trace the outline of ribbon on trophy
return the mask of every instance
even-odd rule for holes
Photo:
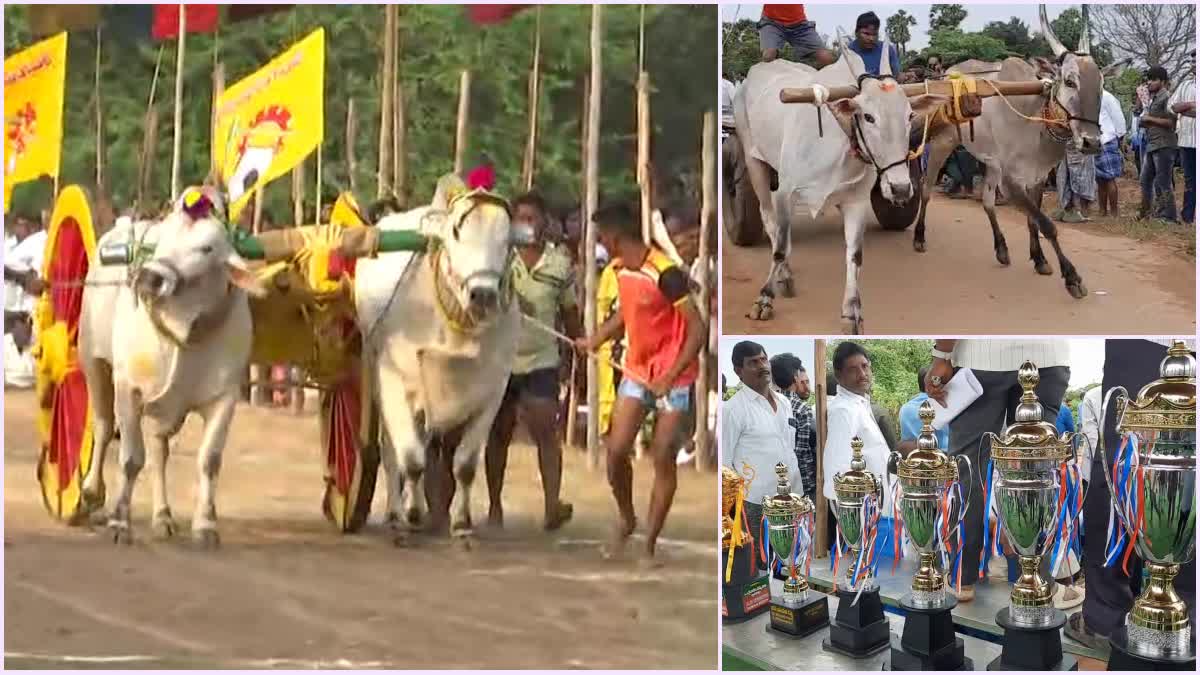
[[[1112,470],[1112,478],[1117,498],[1110,505],[1107,543],[1105,551],[1105,567],[1112,567],[1120,558],[1123,571],[1128,575],[1128,560],[1134,548],[1135,533],[1144,520],[1144,506],[1139,499],[1144,478],[1143,468],[1140,463],[1136,436],[1131,433],[1124,437]]]
[[[902,513],[900,507],[902,494],[901,493],[901,482],[897,481],[892,484],[892,498],[894,553],[893,558],[892,575],[894,576],[899,561],[902,559],[904,551],[904,527]]]
[[[748,523],[745,508],[745,486],[753,482],[755,474],[752,468],[744,463],[743,468],[743,475],[749,473],[748,479],[739,485],[736,498],[730,549],[734,550],[748,544],[750,549],[749,564],[749,569],[752,574],[757,564],[757,548],[754,544],[754,539]],[[725,575],[725,582],[730,584],[735,556],[731,554],[728,558]],[[766,561],[764,553],[764,563]]]
[[[991,527],[991,515],[993,511],[994,481],[993,460],[989,459],[986,470],[986,482],[984,496],[985,501],[982,546],[978,572],[980,580],[986,580],[986,571],[992,555],[1003,556],[1003,552],[999,539],[1001,527],[998,513],[995,528]]]
[[[860,542],[859,553],[856,560],[852,562],[851,572],[854,585],[859,587],[852,605],[856,604],[864,589],[866,579],[876,574],[878,563],[875,550],[875,544],[878,532],[877,528],[880,517],[880,509],[874,494],[868,494],[863,497],[861,508],[862,526],[860,530]]]
[[[956,590],[961,590],[961,575],[964,529],[963,518],[966,505],[963,499],[961,481],[955,480],[945,492],[938,506],[938,514],[935,521],[935,527],[940,543],[940,552],[944,570],[949,570],[949,576],[954,577]],[[957,518],[951,518],[951,503],[957,503]],[[952,546],[951,542],[956,540],[957,544]],[[953,563],[949,561],[953,554]]]
[[[1074,551],[1077,557],[1081,554],[1078,521],[1082,514],[1083,494],[1082,478],[1078,466],[1063,464],[1060,470],[1058,505],[1054,529],[1053,544],[1051,548],[1051,570],[1057,570],[1068,552]]]

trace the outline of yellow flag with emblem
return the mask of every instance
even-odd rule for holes
[[[4,105],[5,123],[4,158],[4,212],[10,209],[12,188],[17,184],[47,176],[58,177],[60,164],[67,47],[67,33],[63,32],[4,59]]]
[[[320,144],[323,138],[323,94],[325,41],[323,29],[318,29],[259,70],[228,88],[216,103],[217,111],[212,151],[214,163],[228,196],[230,220],[235,221],[252,196],[268,182],[290,171]]]

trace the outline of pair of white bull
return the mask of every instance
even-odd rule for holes
[[[178,432],[189,412],[200,414],[205,426],[197,455],[199,479],[191,532],[200,545],[214,548],[219,542],[215,496],[222,455],[251,350],[252,326],[247,295],[266,292],[233,248],[223,224],[203,213],[194,218],[181,208],[158,223],[141,222],[112,230],[99,243],[144,240],[157,246],[130,284],[122,284],[127,269],[92,265],[84,295],[80,335],[80,359],[88,384],[95,425],[95,457],[83,486],[85,509],[103,507],[105,451],[120,428],[119,489],[107,521],[115,541],[130,542],[130,506],[134,484],[147,459],[144,432],[149,432],[153,463],[153,530],[164,537],[177,531],[164,485],[169,439]],[[503,302],[501,283],[509,261],[510,222],[506,204],[486,194],[467,191],[456,177],[443,178],[431,205],[384,217],[377,227],[386,230],[419,230],[439,243],[430,253],[388,253],[358,261],[355,283],[358,322],[365,337],[365,356],[376,368],[374,397],[380,406],[387,443],[383,455],[388,484],[388,519],[399,541],[424,520],[426,446],[434,441],[451,454],[455,487],[450,522],[452,534],[467,540],[472,534],[469,497],[478,459],[511,370],[520,318],[514,303]]]
[[[848,332],[863,333],[864,326],[860,284],[864,232],[872,208],[870,194],[877,181],[883,197],[894,203],[905,203],[914,193],[908,164],[911,135],[922,133],[927,118],[949,101],[948,97],[926,94],[910,97],[891,78],[889,59],[881,57],[881,79],[866,76],[862,59],[843,45],[839,61],[818,71],[805,65],[778,60],[753,66],[733,99],[733,113],[749,176],[771,244],[773,264],[749,317],[760,320],[771,319],[776,287],[789,296],[795,291],[788,261],[791,250],[790,215],[797,209],[813,217],[829,205],[839,208],[844,219],[846,280],[841,313]],[[984,65],[989,72],[983,79],[1032,82],[1046,77],[1044,95],[986,99],[970,139],[948,126],[928,137],[929,161],[913,244],[916,251],[925,251],[925,212],[934,179],[953,148],[961,143],[988,168],[983,203],[991,224],[997,261],[1009,265],[1007,245],[997,223],[994,210],[996,189],[1003,183],[1012,202],[1026,213],[1030,235],[1030,256],[1039,274],[1052,274],[1039,243],[1039,233],[1052,243],[1068,293],[1079,299],[1087,295],[1081,277],[1061,249],[1054,224],[1041,211],[1041,183],[1064,156],[1067,141],[1084,153],[1100,152],[1098,117],[1103,76],[1089,54],[1090,43],[1086,7],[1078,52],[1070,52],[1056,39],[1043,4],[1040,8],[1041,27],[1058,61],[1008,59],[1002,64],[964,64],[951,70],[969,73]],[[782,103],[780,93],[783,88],[811,89],[814,105]],[[1067,129],[1054,134],[1041,119],[1046,108],[1065,118]],[[858,84],[858,95],[826,103],[830,88]],[[778,173],[778,189],[771,192],[770,169]]]

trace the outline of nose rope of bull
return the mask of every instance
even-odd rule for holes
[[[573,339],[531,316],[522,312],[521,315],[524,321],[534,327],[552,336],[565,343],[574,347],[575,343]],[[641,378],[625,369],[614,361],[598,354],[588,352],[586,356],[611,367],[625,377],[645,386],[649,386],[650,383],[646,382]]]

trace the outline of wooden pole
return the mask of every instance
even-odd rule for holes
[[[816,402],[815,423],[817,427],[816,470],[817,484],[816,495],[815,531],[816,549],[814,557],[826,557],[830,548],[830,534],[827,527],[829,507],[824,494],[823,457],[827,432],[827,397],[829,393],[826,389],[827,370],[826,365],[826,341],[818,338],[814,343],[814,356],[813,381]]]
[[[709,380],[710,363],[714,355],[710,351],[710,323],[716,319],[710,315],[710,268],[709,233],[715,214],[715,188],[716,184],[715,147],[716,126],[714,112],[710,110],[704,113],[701,161],[702,172],[702,198],[700,216],[700,236],[697,256],[701,270],[699,282],[700,314],[703,319],[706,332],[704,346],[699,353],[699,371],[696,386],[696,436],[694,444],[697,470],[709,471],[716,454],[710,455],[709,440],[709,392],[712,384]]]
[[[150,192],[150,182],[154,160],[154,150],[156,146],[158,112],[154,105],[158,80],[162,62],[163,53],[165,45],[161,45],[158,51],[155,69],[148,100],[147,109],[144,119],[144,136],[139,160],[137,194],[136,203],[139,210],[145,206],[145,201]]]
[[[566,430],[567,442],[574,446],[578,440],[578,416],[580,392],[578,386],[577,369],[580,363],[580,358],[576,355],[573,361],[569,393]],[[587,162],[588,134],[588,119],[586,113],[590,99],[590,83],[585,76],[583,102],[580,109],[583,113],[581,117],[581,166],[586,166]],[[581,215],[581,228],[586,232],[588,228],[587,221],[586,203],[584,203]],[[581,172],[584,176],[581,186],[581,194],[586,195],[586,172]],[[591,331],[587,327],[593,324],[587,323],[584,329]],[[580,246],[584,245],[581,240]]]
[[[348,103],[346,122],[346,158],[349,189],[352,193],[357,194],[357,165],[355,149],[357,119],[355,113],[355,99],[350,99]]]
[[[469,110],[471,75],[469,70],[462,70],[460,78],[460,91],[454,151],[454,172],[461,176],[464,168],[464,161],[467,139],[467,132],[469,117]]]
[[[321,224],[322,199],[323,179],[322,172],[323,168],[322,159],[322,146],[318,144],[316,152],[316,187],[314,219],[316,224]]]
[[[645,51],[645,16],[646,8],[645,4],[640,4],[639,29],[639,43],[638,70],[639,74],[645,70],[645,63],[644,59]]]
[[[585,229],[585,325],[591,336],[597,329],[597,285],[596,252],[597,234],[592,218],[598,207],[598,174],[600,126],[600,102],[602,94],[602,73],[601,50],[603,39],[602,21],[603,5],[593,4],[592,11],[590,41],[590,87],[587,114],[588,140],[586,150],[586,169],[585,219],[582,225]],[[589,358],[587,362],[587,444],[589,468],[594,469],[600,466],[599,427],[599,394],[597,378],[597,361]]]
[[[225,90],[225,71],[223,63],[217,62],[213,70],[213,92],[210,128],[210,138],[217,142],[224,143],[224,139],[217,139],[218,109],[218,102]],[[215,152],[211,158],[210,174],[218,184],[223,180],[220,175],[221,167],[217,167]]]
[[[395,76],[394,52],[396,5],[385,5],[385,21],[383,50],[383,60],[381,76],[381,106],[377,180],[377,197],[382,198],[390,191],[392,178],[391,174],[392,166],[390,155],[392,148],[393,110],[394,95],[393,91]]]
[[[540,58],[541,36],[541,15],[542,9],[540,4],[536,11],[536,22],[534,42],[533,60],[528,85],[529,115],[529,125],[522,172],[522,182],[524,189],[528,192],[533,188],[536,165],[536,155],[540,90]]]
[[[647,72],[640,71],[637,82],[637,157],[636,178],[640,191],[642,235],[644,243],[649,244],[651,240],[651,224],[653,207],[650,156],[651,135],[649,93],[649,76]]]
[[[178,8],[178,37],[174,99],[173,150],[172,154],[171,197],[172,201],[179,193],[180,187],[182,121],[183,105],[183,86],[186,28],[186,5],[180,4]]]
[[[265,406],[269,398],[269,388],[262,383],[270,379],[270,364],[265,364],[265,375],[264,371],[264,364],[250,363],[250,404],[256,406]],[[255,192],[253,198],[254,204],[252,224],[252,234],[257,235],[261,233],[261,224],[264,192],[261,188]]]
[[[101,28],[97,24],[96,31],[96,46],[94,87],[96,132],[96,143],[95,147],[96,157],[96,185],[98,196],[104,194],[104,132],[103,115],[101,99],[101,53],[102,37]]]
[[[397,15],[397,26],[395,42],[394,66],[396,73],[393,85],[394,92],[393,116],[394,120],[393,141],[393,192],[400,201],[403,207],[407,205],[406,188],[407,183],[406,118],[401,61],[402,47],[399,28],[399,15]]]
[[[301,161],[292,171],[292,191],[294,226],[299,227],[305,225],[304,208],[305,178],[304,173],[305,162]],[[303,413],[305,391],[303,385],[304,378],[298,367],[288,363],[289,395],[292,413],[299,415]],[[272,383],[271,391],[273,392],[278,384]]]

